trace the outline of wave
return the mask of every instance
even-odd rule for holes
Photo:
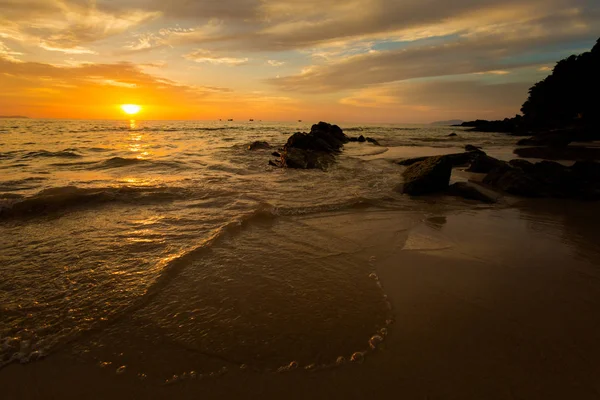
[[[30,197],[5,199],[0,205],[0,220],[13,219],[32,218],[62,212],[66,212],[84,209],[114,202],[119,203],[147,204],[157,202],[166,202],[189,198],[189,189],[174,187],[169,188],[161,187],[154,187],[134,188],[130,187],[108,188],[80,188],[73,186],[46,189]]]
[[[54,157],[61,158],[79,158],[83,156],[74,152],[73,149],[65,149],[65,150],[54,152],[43,150],[27,152],[21,157],[22,159],[39,158],[50,158]]]
[[[93,166],[89,167],[89,169],[110,169],[121,168],[131,166],[162,167],[178,169],[182,169],[186,168],[186,163],[175,161],[160,161],[137,158],[112,157],[112,158],[99,162],[95,162]]]

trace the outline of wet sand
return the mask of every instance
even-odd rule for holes
[[[0,385],[5,399],[195,398],[329,399],[386,397],[418,399],[600,399],[600,280],[600,254],[597,207],[592,203],[534,201],[511,208],[487,207],[446,199],[440,203],[434,198],[416,202],[413,210],[375,211],[369,209],[323,216],[300,217],[278,222],[286,228],[300,222],[309,229],[317,229],[351,245],[353,259],[372,265],[392,306],[393,321],[382,345],[366,355],[364,362],[308,371],[302,366],[287,372],[233,368],[225,362],[209,357],[202,361],[204,369],[217,371],[225,365],[228,372],[194,379],[188,376],[170,384],[138,379],[131,368],[121,374],[115,373],[116,362],[109,368],[101,368],[82,351],[81,342],[97,339],[93,335],[72,343],[45,359],[26,365],[12,365],[0,370]],[[184,363],[186,359],[198,360],[201,356],[166,341],[157,355],[159,364]],[[140,327],[140,335],[130,343],[151,352],[156,348],[144,343],[144,327]],[[329,339],[334,342],[352,334],[339,333]],[[302,347],[303,339],[299,336],[297,345]],[[326,262],[340,262],[334,257]],[[106,357],[113,350],[108,345]]]

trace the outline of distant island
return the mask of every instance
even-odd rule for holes
[[[430,125],[445,126],[454,126],[461,125],[463,122],[463,120],[460,120],[456,119],[454,120],[436,121],[431,123]]]
[[[29,117],[25,116],[13,115],[15,116],[6,116],[0,115],[0,118],[7,119],[29,119]]]

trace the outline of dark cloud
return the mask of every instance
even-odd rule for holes
[[[337,91],[385,83],[421,78],[478,73],[497,70],[503,70],[555,61],[555,55],[542,53],[545,46],[571,42],[589,38],[589,31],[578,32],[569,30],[569,24],[564,21],[562,25],[553,20],[553,30],[532,36],[529,32],[532,26],[521,27],[521,31],[514,31],[509,34],[501,32],[480,33],[473,36],[467,36],[437,45],[403,48],[393,50],[368,52],[364,54],[343,58],[327,64],[312,67],[300,74],[267,80],[268,82],[284,90],[314,93]],[[533,22],[534,32],[539,32],[541,28],[550,26],[547,20],[543,19]]]

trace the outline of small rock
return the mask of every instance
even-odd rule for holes
[[[451,133],[447,136],[450,137],[454,137],[459,136],[455,133]]]
[[[268,142],[264,141],[254,141],[256,142],[252,142],[248,147],[248,150],[255,150],[268,149],[271,147]]]
[[[363,135],[360,135],[357,140],[358,142],[363,143],[367,140],[366,139]]]
[[[278,152],[274,152],[273,151],[272,156],[277,157],[281,157],[281,154]]]

